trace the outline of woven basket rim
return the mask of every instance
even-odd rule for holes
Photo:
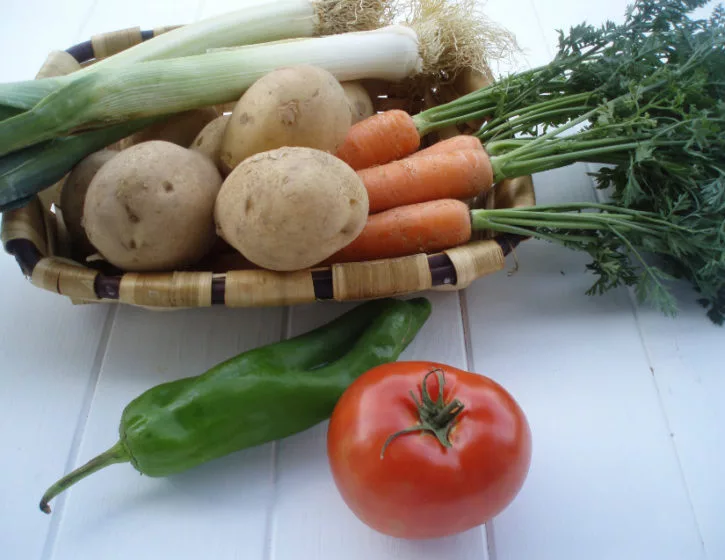
[[[321,266],[289,273],[258,269],[217,272],[198,270],[105,273],[85,264],[45,253],[34,240],[18,235],[5,240],[5,222],[8,214],[30,212],[34,203],[52,219],[50,209],[43,208],[39,196],[35,196],[21,208],[3,213],[3,244],[5,252],[14,256],[23,274],[31,278],[37,286],[69,297],[75,303],[98,302],[120,302],[153,307],[190,307],[214,305],[230,305],[227,299],[227,285],[230,275],[243,284],[260,278],[282,280],[303,274],[309,275],[307,295],[298,301],[283,296],[280,302],[256,302],[256,305],[290,304],[329,300],[368,299],[378,297],[406,295],[428,289],[445,288],[460,289],[467,286],[472,280],[502,268],[502,259],[511,253],[526,237],[513,234],[499,234],[484,240],[470,241],[458,248],[487,244],[486,249],[500,254],[499,262],[490,269],[479,272],[461,282],[459,270],[450,250],[429,254],[424,253],[396,258]],[[424,259],[429,277],[425,278],[421,287],[404,290],[397,290],[355,298],[338,297],[334,279],[341,276],[343,270],[359,265],[372,267],[389,266],[398,267],[419,266]],[[170,304],[167,297],[160,305],[149,299],[149,290],[158,289],[160,281],[173,279],[177,274],[183,274],[188,278],[204,278],[211,293],[189,301],[175,301]],[[75,44],[62,52],[71,55],[78,64],[88,64],[98,58],[95,53],[96,45],[105,38],[125,34],[136,38],[135,44],[180,26],[169,26],[155,29],[142,30],[138,27],[124,29],[94,36],[89,40]],[[142,285],[150,283],[143,291],[142,303],[127,300],[123,294],[123,283],[130,277]],[[83,289],[70,290],[73,294],[64,293],[61,283],[69,267],[76,275],[80,269],[85,282]],[[51,275],[44,267],[42,280],[36,281],[39,263],[51,265]],[[533,183],[529,175],[530,195],[534,200]],[[52,269],[57,264],[65,264],[64,268]]]

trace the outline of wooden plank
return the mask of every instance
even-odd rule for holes
[[[305,432],[278,442],[275,503],[272,521],[269,560],[299,559],[302,550],[306,557],[324,559],[400,559],[421,560],[445,557],[474,560],[485,560],[487,556],[485,533],[480,527],[455,537],[427,542],[408,541],[386,537],[367,527],[355,517],[340,498],[330,474],[326,453],[326,439],[327,421]],[[431,317],[400,359],[433,360],[464,368],[466,364],[458,293],[427,293],[435,309]],[[291,308],[290,334],[294,335],[312,328],[350,308],[353,304],[336,304],[331,303]]]
[[[720,530],[725,494],[725,485],[720,474],[725,466],[725,454],[717,428],[724,422],[720,402],[725,392],[722,369],[713,359],[723,340],[722,327],[713,325],[706,317],[703,308],[696,303],[697,295],[686,281],[672,284],[673,293],[678,301],[679,312],[675,320],[663,316],[656,311],[637,302],[633,292],[629,295],[635,307],[640,334],[648,359],[678,458],[702,544],[709,558],[718,558],[725,554],[725,538]],[[604,201],[606,197],[600,194],[599,199]]]
[[[584,295],[594,278],[584,271],[590,257],[542,242],[528,241],[517,249],[518,271],[510,277],[503,273],[484,278],[467,289],[465,295],[474,370],[496,379],[515,396],[527,414],[532,428],[534,448],[531,471],[524,488],[512,505],[492,522],[496,559],[548,558],[703,558],[703,551],[685,487],[626,291],[595,297]],[[572,167],[535,176],[540,203],[552,203],[563,200],[590,200],[594,197],[589,180],[580,168]],[[558,185],[569,185],[566,190],[558,191]]]
[[[240,9],[239,3],[232,0],[202,0],[199,9],[199,16],[202,18],[206,18],[213,17],[234,11]]]
[[[631,0],[614,0],[604,3],[584,3],[573,0],[557,0],[555,4],[542,0],[532,0],[539,26],[542,31],[547,47],[553,56],[557,50],[558,42],[558,33],[561,29],[566,34],[572,27],[583,23],[597,27],[609,20],[619,24],[623,23],[626,6],[632,4]]]
[[[725,396],[725,370],[719,358],[725,337],[722,327],[715,326],[705,317],[704,310],[694,301],[697,296],[687,285],[679,285],[676,290],[680,307],[679,316],[674,320],[666,318],[648,308],[640,307],[638,313],[642,339],[647,350],[651,368],[667,418],[671,438],[677,450],[681,466],[706,552],[713,559],[725,557],[725,535],[722,531],[722,521],[725,516],[725,484],[721,473],[725,472],[725,451],[721,429],[725,424],[725,411],[721,405]]]
[[[85,410],[98,372],[97,353],[99,345],[105,343],[105,327],[110,309],[106,306],[73,306],[67,299],[32,286],[24,277],[13,257],[3,252],[0,258],[0,274],[3,279],[0,301],[3,319],[0,323],[0,362],[2,366],[2,389],[0,393],[0,439],[3,443],[2,477],[6,482],[0,504],[0,557],[33,560],[41,557],[47,535],[53,528],[53,522],[38,510],[37,504],[47,484],[72,461],[75,451],[74,434]],[[63,48],[77,40],[78,26],[94,0],[71,0],[64,3],[49,4],[41,9],[36,4],[19,2],[3,5],[3,32],[0,36],[0,82],[33,79],[51,50]]]
[[[153,549],[158,556],[233,558],[240,557],[261,557],[264,539],[265,517],[260,511],[268,501],[272,481],[267,475],[271,462],[270,446],[261,446],[213,462],[166,479],[141,478],[129,465],[117,466],[95,476],[109,476],[108,481],[89,479],[75,491],[81,494],[75,503],[72,499],[54,548],[54,558],[142,557]],[[119,313],[109,345],[82,450],[83,461],[97,452],[115,435],[120,411],[130,399],[147,388],[167,380],[200,373],[216,363],[247,349],[276,340],[280,337],[283,310],[230,310],[221,308],[160,312],[151,312],[125,307]],[[138,26],[146,30],[158,26],[190,23],[200,17],[203,0],[149,3],[139,0],[115,4],[101,0],[82,28],[85,39],[97,33]],[[88,507],[108,484],[113,491],[110,498],[100,500],[100,511]],[[240,538],[228,538],[236,533]]]
[[[89,40],[92,35],[129,28],[139,27],[143,30],[151,29],[155,27],[185,24],[195,21],[198,17],[203,0],[185,0],[149,2],[145,0],[126,0],[122,2],[111,2],[107,0],[97,0],[93,9],[89,14],[81,29],[82,40]]]
[[[2,366],[2,389],[0,393],[0,440],[3,444],[2,477],[5,481],[0,508],[0,525],[5,528],[0,533],[0,558],[40,559],[52,520],[42,514],[37,507],[40,496],[59,473],[64,471],[73,457],[74,434],[94,385],[97,374],[96,354],[99,344],[104,342],[104,327],[109,309],[104,306],[74,307],[64,298],[35,287],[25,280],[13,259],[6,254],[0,260],[0,274],[3,279],[0,301],[3,319],[0,323],[0,362]]]
[[[521,51],[513,60],[494,62],[490,63],[496,75],[504,76],[508,74],[545,64],[550,61],[553,53],[545,40],[545,36],[537,18],[537,10],[532,0],[481,0],[481,12],[494,23],[500,25],[513,34]]]
[[[546,0],[532,0],[540,28],[543,32],[547,43],[551,49],[555,49],[558,41],[558,29],[568,33],[570,27],[584,23],[598,27],[609,20],[617,24],[624,23],[626,8],[633,3],[633,0],[611,0],[607,2],[595,3],[589,3],[576,0],[557,0],[553,2]],[[697,9],[693,13],[693,17],[698,18],[708,17],[717,3],[709,2],[707,7]],[[507,19],[513,19],[519,15],[510,12]],[[497,4],[499,0],[494,0]]]
[[[47,3],[7,2],[3,3],[3,22],[0,46],[4,54],[0,63],[0,81],[4,82],[33,79],[45,60],[50,51],[66,49],[78,40],[80,26],[96,0],[70,0],[66,2]]]
[[[665,416],[664,421],[671,438],[688,493],[689,503],[685,505],[694,515],[702,545],[710,558],[718,558],[725,555],[725,537],[720,529],[723,513],[722,504],[725,497],[725,486],[720,475],[725,467],[725,454],[715,427],[723,424],[724,419],[719,402],[725,393],[725,383],[720,375],[722,368],[713,365],[713,351],[723,339],[722,329],[713,327],[704,316],[703,310],[694,302],[696,295],[686,286],[676,290],[681,304],[681,315],[674,321],[647,307],[638,306],[636,321],[641,339],[647,353],[659,400]],[[547,10],[548,5],[540,0],[534,0],[549,44],[554,44],[555,38],[554,27],[565,29],[585,20],[594,25],[609,19],[622,22],[628,0],[618,0],[604,4],[588,5],[572,0],[559,0],[556,10]],[[713,8],[711,4],[694,12],[694,17],[707,17]],[[607,197],[600,193],[600,201]]]
[[[68,492],[66,506],[53,551],[53,560],[156,557],[171,558],[261,558],[265,541],[266,509],[272,494],[272,447],[268,445],[233,454],[169,478],[152,478],[141,476],[129,464],[115,465],[84,480]],[[119,417],[126,404],[143,391],[162,382],[199,374],[216,364],[247,349],[278,340],[282,329],[283,309],[202,309],[161,312],[125,307],[120,309],[113,327],[80,449],[78,465],[116,442]]]

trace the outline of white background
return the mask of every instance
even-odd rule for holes
[[[725,424],[725,372],[721,361],[725,331],[710,324],[687,286],[680,291],[681,313],[675,321],[636,305],[625,289],[598,298],[583,295],[593,279],[584,272],[587,257],[533,240],[518,248],[519,272],[509,277],[505,271],[479,280],[463,293],[433,293],[434,314],[402,358],[436,360],[491,376],[510,390],[528,415],[533,435],[533,463],[524,488],[511,506],[486,526],[443,541],[409,542],[383,537],[364,526],[345,508],[332,483],[324,450],[325,424],[286,440],[241,452],[173,477],[159,480],[141,476],[127,464],[111,466],[87,479],[55,501],[53,515],[45,516],[36,508],[40,495],[52,481],[116,442],[119,414],[130,399],[159,382],[199,373],[240,351],[310,329],[351,306],[329,303],[285,309],[237,310],[218,308],[162,313],[105,305],[78,306],[28,284],[11,256],[0,253],[0,559],[63,560],[194,558],[269,560],[316,558],[324,560],[442,559],[512,560],[585,559],[725,559],[725,452],[720,434]],[[228,0],[71,0],[6,2],[0,22],[0,81],[31,79],[51,49],[64,49],[97,33],[138,25],[144,28],[190,21],[236,8],[241,3]],[[544,64],[555,51],[557,28],[623,16],[624,0],[594,3],[569,0],[488,0],[486,13],[515,33],[525,52],[521,66]],[[539,202],[595,199],[585,166],[577,166],[535,176]]]

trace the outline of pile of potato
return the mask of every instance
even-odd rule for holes
[[[165,271],[194,267],[222,245],[253,266],[280,271],[300,270],[318,264],[352,241],[363,229],[369,211],[366,189],[355,171],[334,155],[353,123],[372,114],[374,108],[364,88],[355,83],[339,83],[331,73],[309,64],[277,69],[258,80],[235,104],[231,113],[210,107],[178,114],[82,160],[63,183],[59,205],[76,257],[101,259],[124,271]]]

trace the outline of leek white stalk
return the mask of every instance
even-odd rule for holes
[[[108,58],[82,71],[92,72],[105,67],[126,65],[144,61],[166,59],[201,54],[210,49],[264,43],[285,39],[310,37],[357,31],[373,30],[391,22],[390,0],[245,0],[244,7],[236,11],[209,18],[169,31]]]
[[[182,57],[201,54],[210,49],[248,45],[292,38],[303,38],[355,31],[373,30],[390,23],[392,18],[391,0],[244,0],[244,6],[238,10],[209,18],[171,30],[82,69],[70,75],[14,83],[0,84],[0,108],[5,107],[8,113],[29,110],[49,93],[87,75],[110,68],[116,68],[141,62]]]
[[[32,109],[0,123],[0,155],[82,128],[102,126],[127,120],[175,113],[195,108],[235,101],[258,79],[276,68],[286,65],[311,64],[328,70],[340,81],[356,80],[366,78],[397,81],[412,77],[421,72],[424,66],[417,34],[411,28],[396,25],[374,30],[249,46],[192,56],[127,65],[100,70],[77,79],[46,97]]]

